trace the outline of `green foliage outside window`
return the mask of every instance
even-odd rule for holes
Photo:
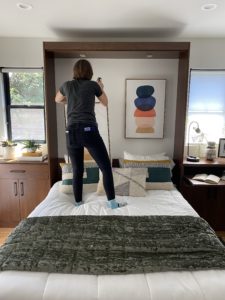
[[[23,72],[12,72],[14,73],[9,73],[10,85],[11,106],[12,105],[44,105],[43,84],[43,73],[39,72],[35,73]]]
[[[38,69],[24,70],[19,69],[17,70],[11,70],[8,72],[4,72],[3,80],[4,80],[6,108],[7,132],[8,139],[15,141],[34,140],[41,143],[45,141],[45,137],[44,98],[44,92],[43,71]]]

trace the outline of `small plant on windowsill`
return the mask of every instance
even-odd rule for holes
[[[2,147],[13,147],[18,145],[14,142],[9,140],[5,140],[0,142]]]
[[[3,149],[3,159],[14,159],[15,157],[15,151],[17,144],[15,142],[8,140],[3,140],[5,141],[0,141],[0,144]]]
[[[23,141],[22,143],[24,146],[23,145],[22,149],[26,149],[27,152],[29,152],[33,153],[37,151],[41,147],[39,143],[38,145],[34,140],[25,140],[27,141]]]

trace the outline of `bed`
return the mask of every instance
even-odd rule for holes
[[[59,273],[16,271],[11,270],[0,272],[0,299],[9,300],[41,300],[50,300],[61,299],[65,300],[120,299],[129,299],[174,300],[178,299],[193,300],[199,300],[224,299],[225,291],[225,270],[215,270],[188,271],[176,271],[113,275],[64,274]],[[122,208],[114,210],[107,208],[105,196],[100,196],[95,193],[87,193],[84,198],[85,204],[79,207],[74,207],[73,195],[61,193],[59,188],[62,182],[56,182],[45,199],[34,210],[28,217],[63,216],[74,215],[72,216],[91,215],[106,216],[110,215],[125,216],[146,216],[151,215],[188,216],[199,217],[193,209],[176,189],[170,190],[148,190],[146,197],[134,197],[118,196],[118,199],[127,201],[128,205]]]

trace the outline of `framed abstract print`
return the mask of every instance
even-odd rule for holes
[[[125,138],[163,138],[164,119],[165,99],[166,79],[126,79],[126,105],[125,114],[126,112],[125,121]]]

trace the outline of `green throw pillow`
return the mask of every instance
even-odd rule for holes
[[[83,191],[86,193],[90,192],[94,192],[96,191],[99,180],[99,168],[95,162],[85,162],[84,165],[83,186]],[[64,193],[73,193],[73,188],[72,184],[73,174],[72,165],[69,163],[62,163],[60,164],[62,171],[62,182],[60,187],[60,191]]]

